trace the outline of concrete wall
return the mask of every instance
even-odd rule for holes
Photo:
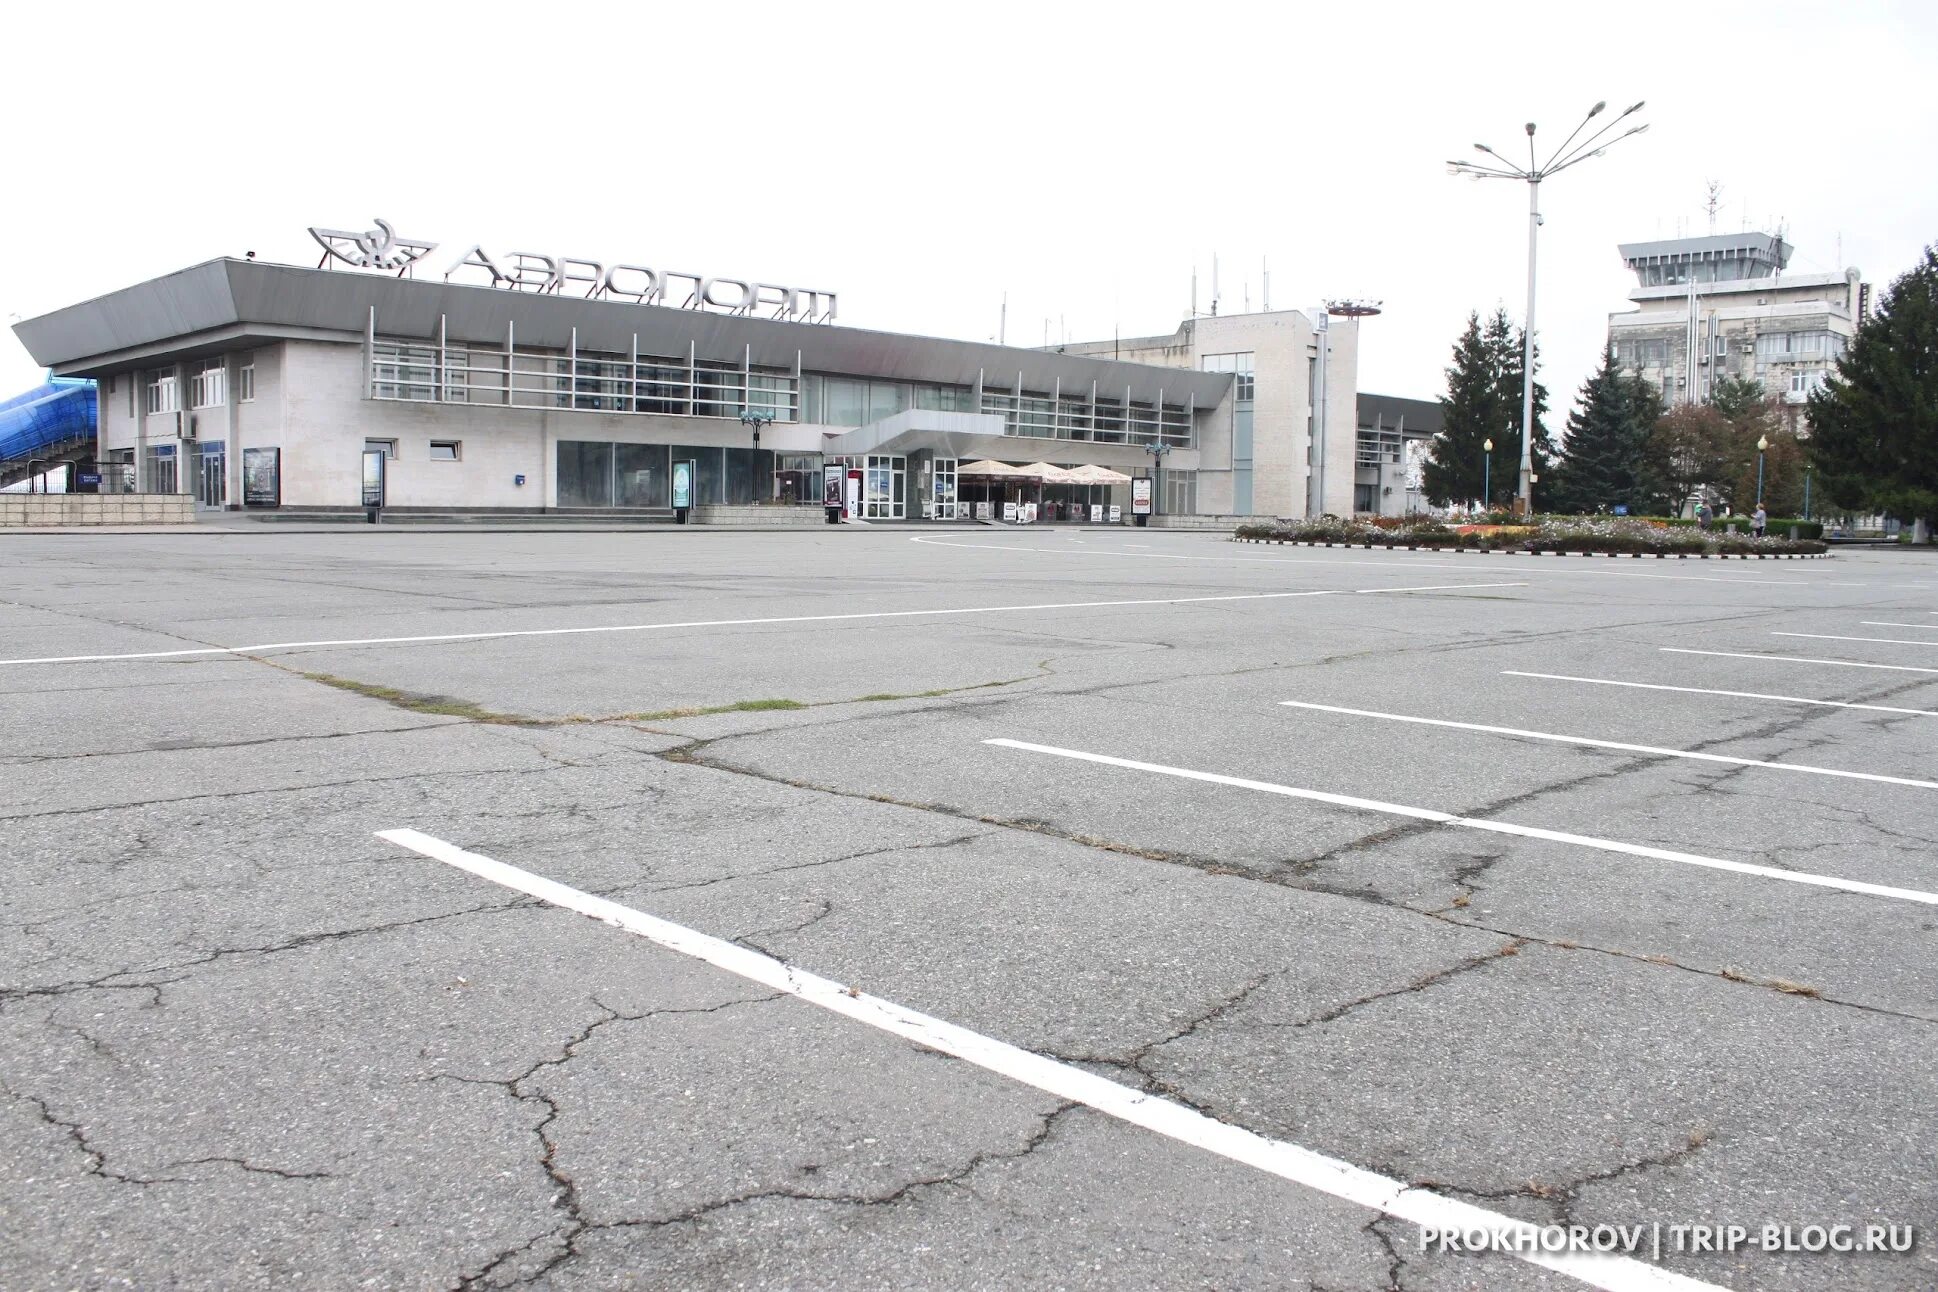
[[[188,495],[98,494],[22,494],[0,493],[0,527],[109,526],[192,524],[195,518],[194,502]]]
[[[1194,514],[1190,515],[1159,515],[1151,517],[1149,523],[1151,527],[1169,529],[1230,531],[1242,524],[1276,524],[1279,518],[1266,515]]]
[[[789,529],[826,525],[826,511],[823,507],[795,505],[771,505],[757,506],[735,505],[711,505],[694,508],[690,517],[694,524],[766,529]]]

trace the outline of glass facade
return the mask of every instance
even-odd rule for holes
[[[558,506],[567,507],[667,508],[671,506],[671,462],[688,459],[696,464],[694,496],[695,504],[746,504],[782,497],[784,484],[792,483],[797,492],[811,478],[818,491],[819,455],[789,455],[785,478],[777,469],[777,455],[767,450],[597,441],[559,441],[556,458]]]

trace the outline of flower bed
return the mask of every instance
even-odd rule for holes
[[[1814,540],[1793,541],[1774,537],[1756,538],[1727,531],[1711,533],[1639,519],[1598,516],[1545,516],[1523,525],[1450,527],[1430,518],[1382,518],[1381,523],[1327,516],[1312,520],[1282,520],[1272,524],[1249,524],[1238,527],[1233,539],[1243,541],[1392,549],[1461,550],[1618,556],[1767,558],[1823,555],[1829,548]]]

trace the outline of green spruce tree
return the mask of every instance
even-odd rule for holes
[[[1841,507],[1881,511],[1903,520],[1938,520],[1938,246],[1926,247],[1921,263],[1896,281],[1884,295],[1875,316],[1861,324],[1848,352],[1824,387],[1809,397],[1810,451],[1824,499]]]
[[[1653,419],[1642,421],[1649,409],[1636,406],[1634,386],[1617,365],[1611,346],[1605,348],[1600,365],[1584,382],[1568,421],[1568,431],[1549,500],[1553,509],[1587,513],[1624,508],[1632,514],[1644,514],[1652,501],[1646,447]]]
[[[1494,438],[1497,467],[1507,427],[1499,407],[1495,358],[1488,346],[1477,313],[1470,313],[1466,328],[1454,347],[1452,365],[1446,369],[1447,390],[1441,399],[1443,429],[1433,440],[1423,467],[1423,492],[1434,505],[1466,504],[1482,498],[1484,441]]]

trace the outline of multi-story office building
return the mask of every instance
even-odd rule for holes
[[[1833,273],[1785,273],[1793,248],[1776,236],[1758,233],[1739,233],[1621,245],[1620,253],[1638,279],[1630,298],[1638,308],[1610,314],[1608,335],[1619,364],[1639,371],[1662,391],[1668,403],[1703,403],[1723,375],[1754,380],[1780,399],[1799,428],[1804,400],[1824,379],[1829,366],[1843,355],[1868,305],[1869,287],[1855,268]]]

